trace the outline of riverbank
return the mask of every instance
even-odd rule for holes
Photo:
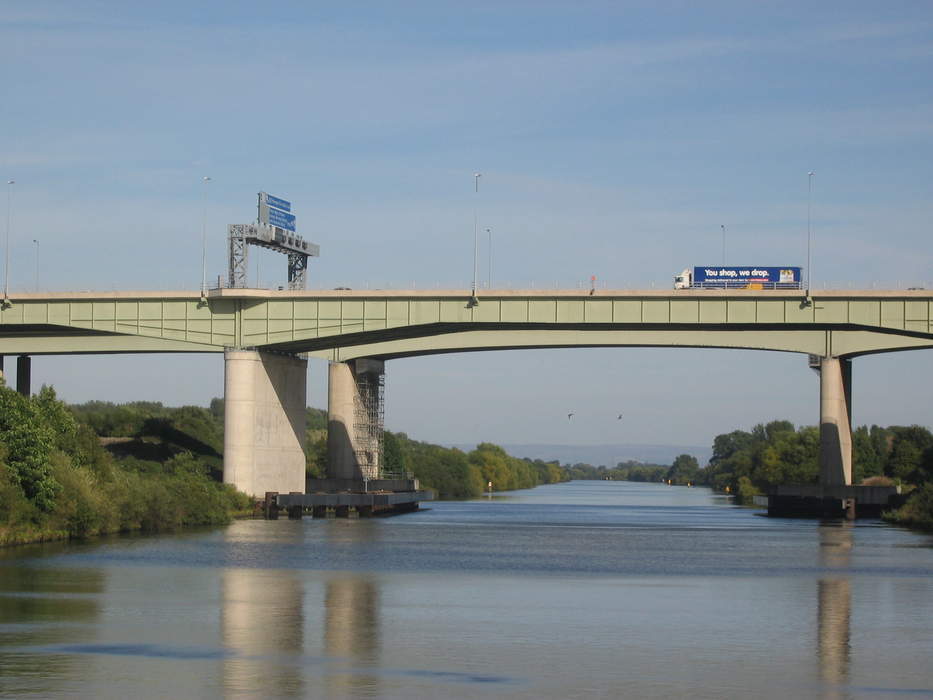
[[[44,386],[36,396],[27,397],[0,385],[0,546],[85,538],[104,534],[171,531],[194,525],[226,524],[238,513],[251,511],[251,499],[212,478],[212,466],[189,450],[163,443],[151,445],[170,451],[164,461],[146,461],[134,458],[117,459],[102,446],[98,434],[88,425],[77,420],[68,406],[57,399],[53,389]]]
[[[185,527],[228,524],[235,517],[254,515],[253,499],[221,483],[223,471],[223,401],[215,398],[210,407],[167,407],[148,401],[117,405],[98,401],[70,407],[57,399],[52,388],[45,387],[35,396],[27,397],[0,385],[0,546],[77,539],[118,533],[175,531]],[[385,433],[384,469],[397,473],[411,473],[442,499],[472,498],[489,490],[508,491],[566,480],[566,474],[557,464],[511,458],[502,448],[485,442],[469,453],[411,440],[404,433]],[[326,473],[326,413],[310,407],[307,411],[306,472],[311,477]]]

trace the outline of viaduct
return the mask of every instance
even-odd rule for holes
[[[663,291],[563,290],[486,290],[476,301],[468,291],[269,291],[236,288],[197,292],[81,292],[11,295],[0,310],[0,373],[4,356],[17,357],[17,390],[29,394],[31,355],[54,354],[200,352],[223,353],[225,365],[225,407],[224,481],[250,494],[305,491],[304,452],[307,357],[329,359],[328,424],[329,478],[361,480],[380,476],[382,388],[386,360],[427,354],[503,349],[562,347],[657,347],[736,348],[792,352],[807,355],[820,376],[820,479],[823,486],[852,484],[851,411],[852,359],[866,354],[933,348],[933,291],[826,291],[806,296],[799,290],[692,289]]]

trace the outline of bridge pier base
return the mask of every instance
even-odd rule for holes
[[[21,355],[17,357],[17,371],[16,388],[17,392],[27,397],[31,395],[31,357],[27,355]]]
[[[304,453],[307,387],[307,360],[291,356],[243,350],[226,350],[225,354],[224,481],[253,497],[261,497],[267,492],[305,492],[305,459]]]
[[[382,385],[384,378],[384,361],[359,359],[348,363],[331,362],[329,366],[328,399],[328,477],[332,479],[347,479],[357,481],[379,478],[381,465],[382,417]]]
[[[851,405],[851,360],[823,356],[820,360],[820,484],[825,486],[836,485],[852,485],[852,466]]]

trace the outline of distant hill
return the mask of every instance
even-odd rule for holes
[[[671,464],[676,457],[682,454],[695,456],[701,466],[705,466],[712,454],[711,446],[679,445],[640,445],[636,444],[582,445],[514,444],[502,444],[503,449],[512,456],[523,458],[549,460],[558,460],[563,464],[586,463],[595,466],[604,465],[610,468],[618,463],[631,460],[656,464]],[[476,447],[472,444],[451,445],[468,452]]]

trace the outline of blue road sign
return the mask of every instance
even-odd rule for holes
[[[291,203],[288,201],[268,194],[264,192],[261,194],[264,203],[271,207],[287,212],[291,212]]]
[[[296,228],[296,219],[295,215],[287,213],[276,208],[271,207],[267,207],[269,225],[295,232]]]

